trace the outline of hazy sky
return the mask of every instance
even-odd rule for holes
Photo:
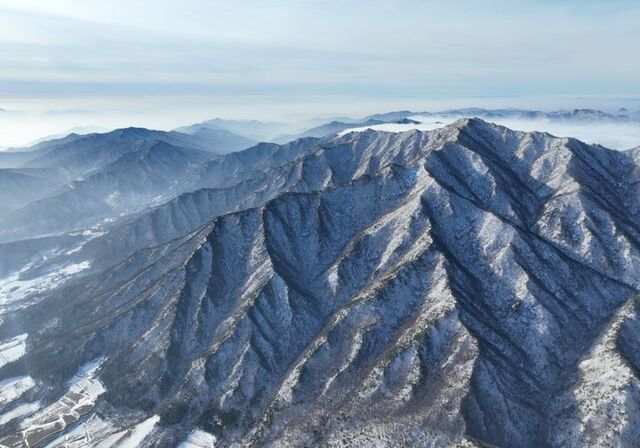
[[[119,126],[127,124],[170,127],[215,116],[283,120],[333,114],[357,115],[399,108],[433,110],[456,106],[597,107],[640,107],[640,0],[472,0],[446,1],[414,0],[379,1],[321,0],[222,0],[0,0],[0,110],[0,146],[20,143],[75,126]]]

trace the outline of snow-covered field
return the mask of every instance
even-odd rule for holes
[[[25,392],[30,389],[35,385],[35,381],[29,376],[23,376],[8,379],[0,382],[0,409],[9,403],[20,397]]]
[[[21,273],[16,273],[0,280],[0,305],[9,303],[21,300],[32,294],[46,291],[61,284],[70,277],[80,272],[89,268],[91,264],[89,261],[83,261],[79,263],[75,263],[64,266],[45,275],[36,278],[25,280],[21,279]]]
[[[0,445],[17,446],[34,446],[74,423],[92,410],[96,400],[105,391],[104,387],[97,377],[97,373],[104,359],[97,359],[81,367],[73,378],[68,383],[69,389],[61,398],[50,405],[22,421],[20,426],[22,431],[0,440]]]
[[[40,408],[40,402],[34,402],[32,403],[27,403],[20,405],[9,411],[1,415],[0,416],[0,425],[3,425],[14,419],[26,416],[36,411]]]
[[[69,432],[60,436],[47,444],[45,448],[79,448],[91,446],[97,448],[138,448],[144,439],[155,427],[159,420],[159,416],[153,416],[133,427],[127,430],[119,430],[114,425],[94,414],[89,417],[82,423]]]
[[[193,430],[189,435],[186,440],[179,445],[178,448],[213,448],[215,445],[216,439],[213,435],[201,430]]]
[[[25,354],[26,348],[26,344],[27,334],[23,334],[15,337],[1,344],[0,345],[0,367],[11,363],[21,358]]]

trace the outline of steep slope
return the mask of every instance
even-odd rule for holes
[[[0,169],[14,168],[18,168],[30,160],[38,156],[28,151],[14,151],[8,150],[6,151],[0,150]]]
[[[63,186],[64,182],[59,177],[57,171],[43,170],[17,169],[0,169],[0,217],[11,210],[51,194]]]
[[[91,269],[103,269],[123,260],[139,249],[164,243],[187,233],[221,214],[259,205],[298,184],[304,189],[309,181],[312,185],[315,181],[300,176],[310,170],[302,170],[297,165],[304,161],[305,156],[318,150],[317,146],[318,140],[309,138],[296,141],[286,145],[260,144],[245,151],[222,156],[200,165],[172,188],[163,192],[163,198],[181,190],[196,189],[192,192],[180,195],[167,202],[116,220],[112,224],[110,219],[103,223],[57,236],[33,238],[0,244],[0,277],[12,274],[18,278],[34,279],[49,273],[62,265],[91,260]],[[104,204],[103,197],[91,196],[88,201],[61,202],[60,219],[62,224],[72,222],[68,216],[76,212],[72,207],[74,203]],[[0,286],[0,296],[7,294],[11,284]],[[36,209],[36,222],[41,222],[42,212]],[[34,224],[27,218],[27,222],[20,229],[28,229],[29,224]],[[94,216],[89,213],[77,213],[83,216]],[[105,204],[104,213],[111,212]],[[53,217],[58,209],[52,207]],[[35,284],[29,284],[30,289],[35,289]],[[177,173],[172,169],[173,179]],[[198,187],[208,185],[207,189]]]
[[[208,151],[220,154],[224,154],[248,148],[256,144],[255,140],[239,135],[223,129],[213,129],[206,127],[201,127],[187,133],[195,138],[191,140],[200,141],[200,146],[207,149]]]
[[[191,446],[216,440],[216,446],[617,446],[632,446],[638,438],[638,293],[640,264],[640,168],[632,155],[538,133],[518,133],[477,120],[465,120],[435,131],[392,134],[368,131],[325,140],[270,176],[275,180],[299,173],[289,190],[251,208],[221,216],[180,238],[137,252],[122,263],[42,294],[36,303],[2,316],[0,352],[7,361],[0,369],[0,378],[10,382],[13,391],[0,411],[1,444],[21,446],[44,440],[55,446],[111,445],[116,440],[135,440],[138,446]]]
[[[174,132],[168,132],[152,130],[141,128],[125,128],[102,134],[91,134],[77,138],[57,140],[49,144],[40,147],[33,153],[38,156],[33,158],[22,166],[29,167],[61,168],[67,171],[70,177],[80,176],[103,167],[113,162],[126,153],[134,151],[145,145],[158,141],[164,142],[175,146],[186,147],[208,151],[207,139]]]
[[[55,233],[66,230],[80,228],[84,225],[92,224],[99,220],[147,207],[152,201],[160,202],[175,196],[182,191],[183,179],[196,172],[200,164],[212,157],[210,153],[189,148],[179,147],[163,142],[138,142],[135,149],[128,150],[116,159],[83,178],[67,184],[59,193],[43,199],[33,201],[14,211],[0,222],[2,226],[1,237],[5,239],[13,239],[21,237]]]

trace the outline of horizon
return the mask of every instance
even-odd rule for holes
[[[325,0],[311,3],[278,0],[267,5],[251,0],[233,2],[189,0],[177,8],[169,2],[144,0],[137,3],[66,0],[0,0],[0,47],[4,56],[0,61],[0,147],[18,146],[77,127],[119,128],[130,125],[166,129],[213,118],[295,122],[333,116],[364,116],[387,110],[433,111],[463,107],[516,107],[541,110],[583,108],[609,110],[625,107],[640,110],[640,61],[626,56],[634,53],[640,37],[640,4],[629,0],[616,0],[609,2],[528,0],[514,4],[505,0],[493,0],[479,4],[470,0],[447,2],[405,0],[392,4],[379,0],[369,2]]]
[[[435,114],[452,110],[471,108],[491,110],[509,109],[547,112],[581,110],[595,110],[612,113],[625,109],[633,112],[640,111],[640,99],[596,98],[575,97],[568,99],[538,99],[537,104],[542,107],[525,107],[537,103],[524,98],[486,98],[482,99],[436,100],[430,102],[433,108],[421,107],[423,103],[405,103],[380,109],[364,104],[352,104],[350,108],[341,112],[338,108],[327,108],[325,112],[287,113],[273,116],[268,113],[244,114],[239,111],[235,113],[193,111],[170,117],[153,115],[143,116],[134,113],[123,117],[116,118],[106,115],[100,115],[81,110],[61,111],[52,110],[39,113],[31,113],[0,108],[0,125],[5,125],[8,130],[12,125],[17,135],[14,139],[6,137],[11,133],[3,132],[0,143],[0,151],[29,147],[40,142],[61,137],[73,133],[84,134],[109,132],[116,129],[135,127],[167,131],[175,130],[180,127],[211,120],[250,121],[254,120],[266,123],[277,123],[288,125],[293,134],[333,121],[349,120],[358,121],[372,115],[400,111],[410,111],[416,115],[427,112]],[[550,124],[538,121],[538,127],[532,126],[533,119],[531,124],[516,123],[515,129],[525,131],[539,130],[562,136],[573,136],[570,129],[578,129],[576,137],[581,139],[580,125],[565,129],[562,125],[545,126]],[[623,124],[621,127],[622,141],[636,142],[616,149],[627,149],[640,145],[640,129],[634,124],[628,126]],[[583,137],[588,143],[599,143],[596,133],[588,132],[589,136],[594,135],[593,140]],[[497,119],[496,124],[510,126],[511,122]],[[604,126],[603,131],[604,142],[609,137]],[[78,117],[91,117],[84,121]],[[543,107],[548,100],[549,107]],[[23,124],[24,129],[16,125]],[[39,128],[40,123],[46,124]],[[626,134],[631,134],[628,139]]]

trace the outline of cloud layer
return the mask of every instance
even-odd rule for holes
[[[485,97],[539,97],[588,95],[626,97],[640,95],[640,59],[634,56],[640,39],[640,5],[637,1],[503,0],[441,2],[433,0],[366,1],[344,0],[299,1],[289,0],[257,1],[187,0],[183,2],[164,0],[96,0],[0,0],[0,107],[41,113],[50,109],[89,109],[109,121],[109,113],[135,117],[139,122],[172,123],[209,114],[255,116],[254,110],[275,116],[291,113],[326,113],[342,111],[345,105],[359,104],[359,111],[376,111],[395,106],[430,109],[435,100],[468,98],[467,105],[483,105]],[[178,105],[182,108],[155,118],[151,115]]]

